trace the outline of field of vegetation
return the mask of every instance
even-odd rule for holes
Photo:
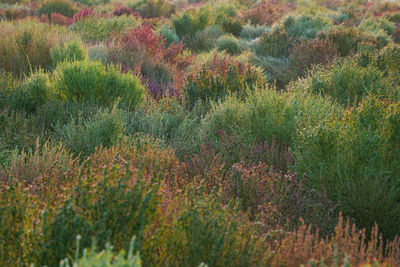
[[[114,266],[320,266],[400,266],[400,2],[381,0],[146,0],[0,0],[0,266],[56,266],[67,267]]]

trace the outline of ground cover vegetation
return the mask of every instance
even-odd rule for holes
[[[341,0],[212,0],[52,0],[38,1],[0,0],[0,266],[312,266],[400,266],[400,4],[395,1]]]

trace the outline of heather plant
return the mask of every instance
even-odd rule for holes
[[[262,56],[281,57],[288,57],[289,53],[292,43],[286,31],[278,29],[274,29],[273,31],[268,32],[264,32],[260,37],[257,42],[256,50],[258,54]]]
[[[35,113],[37,109],[51,99],[53,92],[48,75],[44,71],[40,70],[25,79],[21,86],[12,91],[8,99],[9,106],[11,110],[18,111],[22,111],[28,113]]]
[[[205,66],[196,74],[187,77],[185,87],[185,95],[187,103],[192,108],[198,101],[205,102],[213,100],[215,101],[231,93],[235,93],[242,97],[246,95],[248,90],[253,90],[261,81],[261,75],[251,69],[251,67],[234,61],[229,62],[229,58],[220,58],[214,57],[213,61],[209,67]]]
[[[276,86],[278,89],[282,89],[292,80],[296,77],[296,73],[295,73],[293,68],[292,68],[290,59],[285,57],[280,58],[268,56],[252,55],[251,57],[252,63],[261,68],[269,83]]]
[[[297,18],[290,16],[283,21],[283,26],[289,36],[295,40],[308,40],[316,38],[317,34],[322,31],[327,30],[332,26],[330,21],[322,17],[317,17],[319,16],[313,17],[304,15]]]
[[[179,42],[179,38],[174,29],[172,29],[165,25],[164,25],[160,27],[159,30],[160,33],[165,40],[166,45],[169,46],[174,43],[178,43]]]
[[[242,14],[242,19],[246,21],[248,21],[253,25],[270,25],[274,24],[277,20],[283,16],[283,11],[284,11],[280,6],[270,2],[263,2],[265,1],[257,3],[253,8],[252,8],[248,10]]]
[[[44,68],[49,68],[52,63],[50,51],[53,46],[59,45],[71,39],[72,34],[68,33],[66,29],[62,27],[41,23],[37,20],[33,19],[27,19],[14,22],[0,22],[0,34],[5,37],[0,39],[0,69],[11,72],[18,75],[27,74],[31,71],[41,67]]]
[[[76,21],[71,27],[72,31],[73,31],[80,35],[83,40],[89,42],[93,42],[104,41],[111,37],[113,33],[116,34],[125,32],[128,28],[133,28],[139,24],[139,19],[133,16],[125,16],[127,15],[112,17],[106,17],[97,15],[92,15]]]
[[[128,107],[134,108],[143,101],[144,93],[144,88],[139,79],[131,73],[123,73],[113,66],[104,66],[102,63],[93,61],[74,61],[72,62],[64,62],[58,65],[54,72],[55,83],[55,87],[58,93],[65,99],[75,101],[91,102],[106,105],[113,104],[119,97],[122,103]]]
[[[176,7],[174,3],[168,1],[160,0],[142,0],[136,2],[129,7],[133,9],[133,10],[139,13],[142,17],[147,18],[169,17],[176,12]]]
[[[49,17],[54,13],[56,13],[67,17],[72,18],[75,13],[77,12],[77,10],[72,3],[67,0],[50,0],[45,2],[39,7],[37,11],[39,16],[44,15],[42,14],[49,16]]]
[[[110,111],[106,110],[100,111],[92,118],[85,120],[81,118],[73,119],[69,124],[62,126],[60,125],[56,130],[62,141],[75,155],[79,155],[82,157],[88,156],[95,151],[96,148],[105,147],[109,147],[117,144],[120,139],[123,132],[123,125],[121,117],[117,110],[114,109]]]
[[[75,259],[69,264],[69,259],[62,260],[59,267],[70,267],[77,266],[92,267],[96,266],[113,267],[141,267],[141,260],[139,254],[133,254],[134,246],[134,239],[133,237],[129,247],[127,254],[123,249],[117,253],[113,251],[113,246],[107,243],[104,250],[97,252],[97,249],[94,243],[90,249],[84,249],[81,257]],[[75,256],[79,256],[79,243],[78,243],[76,252]],[[77,238],[77,242],[79,242],[81,238],[78,234]]]
[[[248,25],[244,25],[240,33],[240,37],[245,39],[252,40],[253,40],[259,37],[265,32],[269,32],[270,30],[270,28],[266,26],[258,26]]]
[[[323,65],[328,65],[333,62],[338,53],[336,46],[330,41],[317,39],[310,41],[306,42],[302,42],[294,45],[291,51],[290,56],[292,66],[296,71],[297,76],[304,76],[309,69],[314,65],[320,64]]]
[[[360,66],[355,59],[347,59],[343,60],[337,60],[330,68],[318,68],[309,76],[310,84],[309,88],[313,92],[331,96],[340,103],[346,105],[352,105],[362,100],[363,97],[369,94],[384,96],[389,96],[391,91],[395,90],[389,80],[384,79],[383,74],[378,68],[372,65],[368,65],[364,67]]]
[[[366,39],[361,32],[354,28],[347,28],[342,27],[338,28],[332,28],[326,31],[322,32],[318,35],[320,39],[327,40],[333,43],[337,47],[339,55],[342,57],[344,57],[357,52],[357,48],[360,42],[364,41]]]
[[[217,46],[220,51],[225,51],[233,55],[238,54],[242,51],[241,50],[239,46],[238,39],[231,35],[224,35],[219,38],[218,39],[216,43]]]
[[[75,60],[79,61],[84,60],[87,56],[87,51],[85,47],[80,40],[74,40],[70,42],[62,45],[64,46],[56,46],[51,48],[50,53],[53,64],[55,67],[59,62],[70,61],[75,61]]]
[[[399,232],[400,226],[387,218],[398,218],[400,213],[397,201],[399,192],[399,188],[394,181],[398,176],[398,155],[399,145],[397,136],[398,126],[398,103],[387,99],[380,99],[375,96],[367,96],[358,107],[354,108],[347,112],[342,120],[327,121],[314,127],[308,127],[300,133],[299,143],[296,153],[300,153],[298,159],[298,169],[310,175],[312,183],[326,190],[330,199],[336,202],[344,213],[353,217],[360,226],[369,229],[377,222],[385,236],[393,236]]]

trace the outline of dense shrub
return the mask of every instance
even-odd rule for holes
[[[232,55],[239,54],[241,51],[238,43],[238,39],[233,36],[229,35],[223,35],[225,36],[221,36],[217,41],[217,46],[220,51],[225,51]]]
[[[317,39],[311,41],[303,42],[294,45],[291,51],[290,55],[291,63],[296,72],[297,76],[303,76],[309,69],[313,65],[319,64],[324,65],[330,64],[334,60],[338,53],[336,46],[330,41]]]
[[[306,16],[304,15],[297,18],[290,16],[283,21],[284,28],[290,37],[296,40],[307,40],[314,39],[317,35],[320,32],[328,29],[332,26],[330,21],[324,18],[316,16],[317,17]]]
[[[54,68],[58,63],[66,61],[76,61],[74,60],[80,61],[85,59],[86,57],[86,49],[82,43],[78,40],[74,40],[70,42],[62,45],[64,46],[56,46],[51,48],[50,53]]]
[[[88,120],[84,120],[80,118],[73,120],[67,125],[61,126],[57,129],[58,133],[66,146],[74,153],[83,157],[88,156],[95,151],[96,148],[105,147],[109,147],[116,144],[120,140],[123,129],[122,121],[119,114],[116,110],[109,111],[105,110],[98,113],[92,118]]]
[[[288,57],[290,49],[292,45],[291,41],[286,31],[278,30],[280,29],[276,29],[270,32],[266,32],[262,34],[257,42],[256,50],[258,54],[263,56],[280,57]]]
[[[130,73],[124,74],[115,67],[111,66],[104,66],[102,63],[93,61],[74,61],[72,62],[64,62],[58,65],[55,71],[55,86],[57,91],[64,97],[69,100],[97,103],[106,105],[110,105],[120,98],[125,105],[133,108],[142,102],[144,94],[144,88],[139,79]]]
[[[368,229],[372,227],[376,221],[386,237],[400,233],[400,226],[397,222],[400,215],[400,208],[398,203],[399,193],[399,187],[394,180],[398,179],[399,149],[399,105],[387,99],[382,99],[372,96],[367,96],[358,107],[350,110],[342,120],[327,121],[314,127],[307,127],[301,132],[299,146],[297,150],[298,156],[298,170],[305,171],[311,178],[311,183],[327,190],[329,198],[339,205],[340,210],[356,219],[357,224]]]
[[[261,68],[269,83],[275,85],[279,89],[283,89],[292,79],[296,78],[296,74],[293,68],[291,68],[291,62],[289,58],[283,57],[281,58],[268,56],[252,55],[251,60],[255,64]]]
[[[100,16],[93,15],[89,15],[75,22],[71,27],[72,30],[80,35],[84,41],[93,42],[99,41],[103,41],[107,39],[114,33],[123,33],[129,28],[137,26],[139,24],[139,20],[133,16],[126,16],[126,15],[114,17],[109,18]]]
[[[49,101],[52,95],[53,94],[48,75],[42,71],[40,71],[33,74],[25,80],[23,84],[18,88],[12,92],[9,99],[9,103],[10,109],[17,111],[21,111],[29,113],[34,113],[42,105]]]
[[[135,2],[133,5],[130,5],[130,8],[139,13],[142,17],[146,18],[167,17],[171,16],[176,10],[175,4],[172,3],[168,1],[160,0],[143,0]]]
[[[257,4],[251,9],[250,9],[243,13],[242,18],[242,19],[246,21],[247,20],[253,25],[271,25],[277,21],[283,14],[283,9],[278,5],[274,4],[270,2],[266,3],[267,2],[261,2]]]
[[[54,13],[56,13],[67,17],[72,18],[73,16],[77,11],[73,4],[67,0],[50,0],[46,2],[45,2],[39,7],[37,11],[39,16],[44,15],[42,14],[49,16],[49,17]]]
[[[228,58],[222,58],[214,57],[213,61],[210,66],[205,66],[197,73],[187,77],[184,90],[185,90],[186,101],[191,108],[199,101],[204,102],[212,100],[217,100],[231,93],[236,93],[241,96],[245,96],[249,90],[253,90],[258,84],[261,84],[261,76],[250,67],[231,60]]]
[[[258,26],[246,25],[244,26],[243,26],[242,30],[240,33],[240,37],[245,39],[252,40],[253,40],[259,37],[265,32],[271,31],[270,30],[270,28],[266,26]]]
[[[0,22],[0,35],[5,37],[0,39],[0,68],[15,74],[26,74],[35,69],[41,67],[46,68],[50,67],[52,63],[51,58],[50,51],[53,46],[60,45],[71,38],[71,34],[67,33],[66,29],[58,26],[53,26],[42,23],[36,20],[20,20],[16,22]]]
[[[366,95],[371,94],[385,96],[390,96],[394,89],[389,80],[384,79],[384,75],[375,65],[360,66],[355,59],[347,59],[345,60],[337,60],[331,67],[325,68],[318,68],[311,74],[309,88],[314,92],[332,96],[336,100],[340,103],[346,105],[352,105],[360,101]]]

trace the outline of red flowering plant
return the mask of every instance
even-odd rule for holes
[[[110,61],[123,66],[128,69],[140,69],[140,73],[145,83],[147,83],[153,96],[156,97],[161,96],[168,92],[174,94],[179,94],[178,89],[183,83],[183,72],[191,63],[193,57],[183,54],[183,44],[172,44],[167,47],[163,38],[154,33],[153,28],[148,25],[143,25],[137,28],[129,30],[122,35],[116,36],[107,42],[107,48],[109,53]]]

